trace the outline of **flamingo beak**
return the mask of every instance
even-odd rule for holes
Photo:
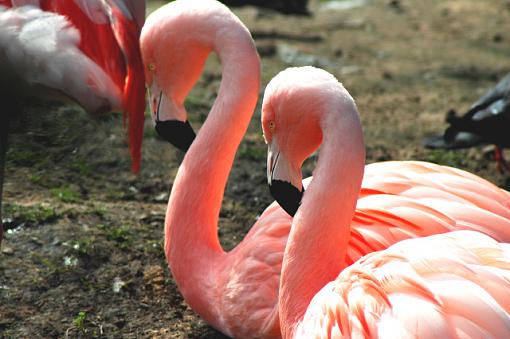
[[[174,104],[165,94],[154,81],[153,85],[148,89],[150,101],[150,107],[155,126],[156,131],[160,137],[173,145],[180,150],[184,152],[188,150],[196,136],[194,130],[186,118],[186,114],[184,108],[181,108]]]
[[[288,214],[293,217],[297,211],[301,203],[302,197],[304,193],[304,189],[302,183],[302,177],[300,168],[293,167],[278,147],[276,138],[274,136],[268,147],[267,172],[267,179],[271,195]]]

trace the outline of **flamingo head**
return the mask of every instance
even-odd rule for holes
[[[183,105],[177,105],[175,101],[171,100],[158,84],[157,80],[153,80],[148,89],[149,104],[156,131],[160,137],[167,141],[183,152],[188,150],[195,137],[195,133],[188,120],[186,111]]]
[[[330,99],[332,91],[338,90],[338,82],[333,76],[325,71],[312,67],[288,68],[273,78],[266,88],[262,106],[262,126],[265,140],[268,145],[267,178],[271,194],[284,210],[293,217],[300,205],[304,192],[301,169],[304,160],[317,150],[323,139],[323,127],[325,120],[324,112],[332,111],[337,103]]]
[[[197,81],[203,69],[207,57],[213,48],[213,41],[204,41],[209,34],[204,34],[197,26],[197,20],[193,20],[193,13],[185,11],[179,8],[188,6],[184,0],[170,3],[153,12],[147,19],[142,31],[140,43],[146,78],[152,115],[157,133],[164,139],[183,151],[188,149],[195,138],[195,134],[187,119],[187,114],[184,104],[184,99]]]

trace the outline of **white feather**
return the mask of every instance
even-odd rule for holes
[[[53,13],[42,11],[34,6],[24,6],[10,9],[6,9],[0,6],[0,61],[3,66],[16,71],[19,77],[30,84],[37,84],[60,90],[75,99],[86,109],[91,112],[107,108],[111,109],[120,107],[121,91],[104,71],[90,59],[82,53],[78,47],[80,40],[80,34],[64,17]]]
[[[87,17],[93,22],[97,24],[105,24],[109,22],[109,14],[108,16],[109,7],[104,0],[73,0],[80,8]]]

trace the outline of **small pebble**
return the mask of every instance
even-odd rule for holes
[[[14,249],[12,247],[4,246],[2,250],[2,253],[8,255],[13,255],[14,253]]]

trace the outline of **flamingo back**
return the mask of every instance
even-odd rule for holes
[[[507,294],[510,287],[510,245],[500,243],[482,233],[470,231],[457,231],[451,233],[401,241],[385,250],[367,255],[341,272],[336,280],[328,284],[315,295],[295,333],[298,338],[446,338],[505,338],[510,336],[510,299]]]
[[[397,194],[417,199],[426,198],[442,198],[471,204],[510,219],[510,193],[499,188],[485,179],[468,172],[454,168],[426,162],[414,161],[390,161],[371,164],[366,166],[362,188],[393,194]]]

